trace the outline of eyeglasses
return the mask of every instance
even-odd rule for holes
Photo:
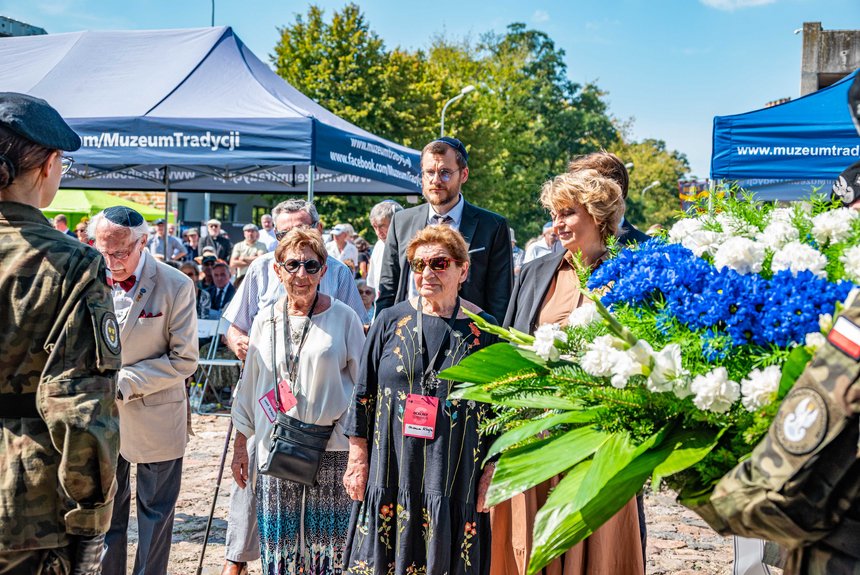
[[[297,273],[300,267],[304,267],[305,271],[310,275],[314,275],[322,269],[322,265],[319,261],[314,259],[306,260],[289,259],[283,262],[279,262],[279,265],[284,268],[288,272],[292,274]]]
[[[64,175],[70,170],[75,161],[73,157],[69,156],[62,156],[60,162],[61,160],[61,174]]]
[[[127,250],[110,253],[100,250],[98,250],[104,258],[110,257],[116,260],[123,261],[129,258],[133,250],[132,249],[137,242],[137,239]]]
[[[438,171],[432,170],[423,170],[422,173],[423,178],[428,181],[432,181],[438,176],[440,180],[444,183],[449,182],[454,173],[459,172],[460,170],[459,168],[455,170],[451,170],[443,169]]]
[[[424,259],[416,258],[410,262],[410,266],[413,272],[420,275],[426,267],[429,267],[431,271],[438,272],[447,270],[451,263],[460,263],[459,261],[449,257],[442,256]]]
[[[358,290],[360,295],[374,295],[375,291],[373,288],[368,288],[366,289],[360,289]]]

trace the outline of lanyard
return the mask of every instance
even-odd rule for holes
[[[460,299],[458,295],[451,317],[446,322],[446,332],[438,348],[430,360],[424,367],[420,384],[422,390],[422,394],[429,395],[429,390],[426,384],[427,377],[436,366],[439,356],[442,351],[450,341],[450,335],[453,330],[453,326],[460,308]],[[417,339],[418,349],[423,361],[423,314],[422,297],[419,295],[417,305]]]
[[[317,292],[307,316],[307,321],[302,330],[298,344],[294,354],[290,347],[291,339],[290,323],[287,310],[288,308],[288,298],[284,303],[284,308],[283,317],[285,334],[284,339],[287,350],[287,356],[288,384],[292,390],[296,375],[299,361],[299,355],[308,335],[314,311],[318,301],[319,292]],[[276,411],[279,410],[281,405],[278,381],[278,369],[276,347],[276,330],[274,318],[274,305],[272,311],[272,329],[271,333],[272,355],[272,366],[274,378],[274,383],[276,407]],[[294,389],[292,394],[295,395]]]

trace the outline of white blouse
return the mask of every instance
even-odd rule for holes
[[[356,313],[342,302],[333,299],[330,308],[313,316],[312,323],[300,355],[296,381],[291,386],[298,403],[286,413],[304,422],[319,425],[331,425],[342,418],[351,400],[365,338],[363,328]],[[237,430],[247,437],[256,436],[258,466],[264,463],[268,455],[273,425],[260,404],[260,399],[273,389],[275,379],[272,367],[272,308],[275,308],[274,316],[278,369],[278,380],[286,379],[287,373],[282,304],[276,302],[259,310],[251,328],[249,347],[242,379],[233,402],[232,419]],[[340,423],[337,423],[327,446],[327,451],[346,451],[350,446]],[[302,322],[291,321],[291,330],[301,329]]]

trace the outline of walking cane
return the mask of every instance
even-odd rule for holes
[[[216,505],[224,468],[233,428],[232,417],[229,423],[224,445],[220,461],[215,490],[207,522],[204,539],[197,570],[195,575],[201,575],[202,572],[204,559]]]

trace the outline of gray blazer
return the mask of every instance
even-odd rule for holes
[[[469,246],[471,263],[469,276],[462,286],[460,292],[461,297],[475,304],[497,319],[503,317],[510,299],[513,281],[512,252],[508,224],[504,217],[476,206],[464,200],[462,219],[459,230]],[[377,315],[384,309],[407,299],[409,294],[406,254],[407,245],[417,232],[427,226],[428,207],[426,203],[395,213],[391,221],[383,258],[377,304]]]

